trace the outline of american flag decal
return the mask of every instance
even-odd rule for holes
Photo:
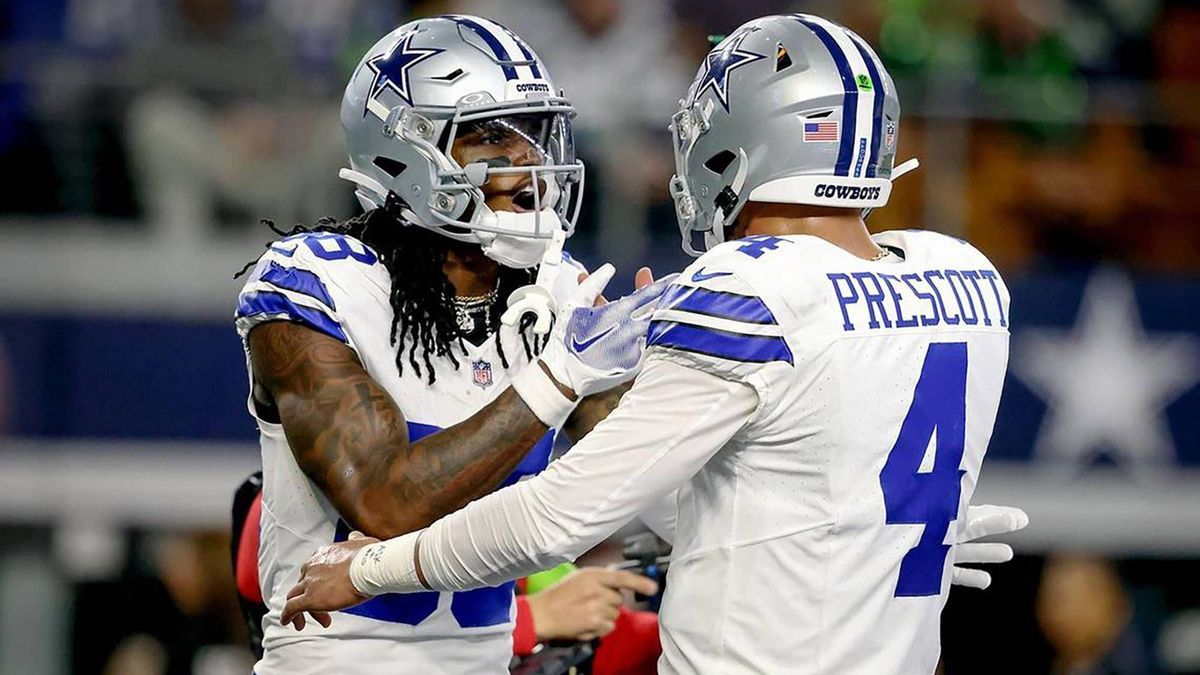
[[[839,121],[833,121],[809,122],[804,122],[803,137],[803,142],[837,142],[839,134]]]

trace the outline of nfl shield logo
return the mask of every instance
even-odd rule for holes
[[[887,122],[885,128],[885,149],[890,150],[893,148],[895,140],[895,125],[891,122]]]
[[[473,383],[483,389],[492,386],[493,382],[492,366],[490,362],[481,359],[472,361],[472,367]]]

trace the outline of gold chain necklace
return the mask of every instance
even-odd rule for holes
[[[496,301],[498,294],[498,290],[494,289],[487,294],[476,296],[457,296],[453,298],[453,302],[456,318],[456,322],[460,330],[469,333],[476,329],[476,320],[472,313],[490,305]]]

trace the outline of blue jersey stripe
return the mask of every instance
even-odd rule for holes
[[[297,304],[284,294],[270,291],[258,291],[243,295],[240,299],[236,314],[236,318],[245,318],[258,315],[283,316],[292,321],[300,323],[348,344],[348,339],[337,321],[323,312],[312,308]]]
[[[665,292],[657,308],[686,311],[709,316],[755,324],[770,325],[777,325],[777,320],[764,302],[758,297],[688,286],[673,285]]]
[[[437,426],[410,421],[406,421],[406,425],[408,432],[408,442],[413,443],[442,430],[442,428]]]
[[[484,40],[500,63],[507,80],[517,79],[516,69],[512,64],[513,60],[500,42],[486,27],[467,17],[461,16],[452,16],[452,20],[461,25],[471,29]]]
[[[761,363],[783,361],[793,365],[793,355],[785,340],[779,336],[760,336],[748,335],[670,321],[652,321],[648,335],[648,346],[657,345],[736,361]]]
[[[870,51],[857,36],[847,31],[848,35],[855,45],[865,63],[872,82],[874,92],[872,141],[870,151],[870,157],[866,170],[866,177],[875,177],[879,161],[879,153],[881,138],[884,134],[882,118],[885,93],[884,85],[875,61]]]
[[[384,622],[416,626],[428,619],[437,609],[441,594],[435,590],[415,593],[378,595],[360,604],[342,611],[349,614]],[[352,528],[339,517],[336,524],[333,543],[347,541]],[[496,616],[493,625],[508,621],[507,610],[502,618]]]
[[[269,283],[274,286],[299,293],[314,298],[332,310],[336,311],[336,306],[322,280],[314,273],[310,271],[292,267],[286,267],[272,261],[268,269],[260,276],[260,280]]]
[[[838,156],[835,168],[835,175],[848,176],[854,152],[855,139],[857,134],[856,128],[858,96],[857,85],[847,58],[833,36],[821,25],[803,16],[797,16],[796,19],[811,30],[818,37],[828,50],[837,68],[843,83],[844,92],[842,108],[842,125]]]

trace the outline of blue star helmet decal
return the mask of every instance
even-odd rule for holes
[[[692,98],[694,103],[706,89],[711,89],[726,111],[730,113],[729,96],[729,73],[734,69],[765,58],[764,55],[739,49],[742,42],[751,31],[746,31],[728,38],[723,48],[711,51],[706,57],[705,64],[706,70]]]
[[[401,38],[387,53],[370,59],[366,64],[375,74],[368,97],[368,101],[377,99],[384,89],[390,89],[395,93],[408,105],[413,105],[408,74],[412,67],[446,50],[434,48],[415,48],[410,45],[417,32],[412,32]],[[364,110],[364,118],[368,111],[369,105]]]

